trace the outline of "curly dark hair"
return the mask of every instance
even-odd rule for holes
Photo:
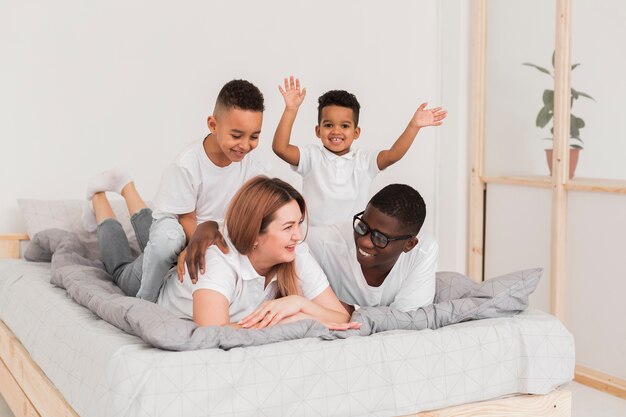
[[[321,122],[322,116],[322,108],[333,105],[349,108],[353,110],[353,120],[356,128],[358,126],[360,106],[356,96],[344,90],[332,90],[325,93],[318,98],[318,126]]]
[[[215,106],[215,112],[222,110],[229,110],[233,108],[261,112],[265,111],[264,102],[264,97],[260,90],[253,84],[245,80],[232,80],[225,84],[220,91],[217,98]]]
[[[407,185],[403,184],[390,184],[382,189],[372,197],[369,203],[385,214],[389,216],[397,219],[408,234],[417,234],[420,230],[424,222],[426,214],[426,206],[424,200],[418,191]]]

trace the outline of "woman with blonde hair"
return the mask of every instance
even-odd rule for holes
[[[300,244],[303,239],[301,225],[306,215],[306,204],[300,193],[281,179],[258,176],[245,183],[231,201],[225,217],[227,254],[213,246],[206,251],[204,273],[200,274],[195,285],[186,275],[181,283],[176,277],[176,268],[169,271],[157,302],[179,317],[193,319],[199,326],[224,325],[246,328],[259,328],[308,318],[318,320],[331,329],[345,329],[359,326],[348,322],[350,317],[333,292],[324,273],[310,254],[306,244]],[[116,220],[105,193],[100,191],[93,196],[92,203],[98,224],[97,235],[105,268],[113,277],[116,284],[129,296],[135,296],[141,282],[142,254],[137,258],[133,257],[127,238],[120,223]],[[126,202],[141,251],[146,245],[151,216],[151,211],[144,202],[131,181],[122,188],[121,193]]]

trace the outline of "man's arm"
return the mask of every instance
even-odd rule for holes
[[[283,96],[285,101],[285,109],[276,129],[273,141],[272,147],[275,154],[289,164],[296,166],[299,164],[300,154],[298,147],[290,144],[291,133],[297,114],[298,110],[306,95],[306,88],[300,89],[300,84],[299,79],[294,79],[293,75],[289,79],[285,78],[284,83],[285,89],[279,86],[279,90]]]
[[[342,301],[340,301],[340,302],[344,308],[348,313],[350,316],[354,313],[355,309],[356,308],[352,305],[346,303]]]
[[[447,115],[447,111],[439,107],[432,109],[425,109],[427,103],[423,103],[418,108],[404,131],[394,143],[390,149],[381,151],[378,155],[377,160],[378,169],[383,170],[388,167],[397,162],[405,155],[412,144],[416,136],[422,127],[431,126],[440,126]]]

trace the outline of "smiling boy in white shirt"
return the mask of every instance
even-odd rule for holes
[[[321,140],[323,147],[313,146],[298,147],[290,143],[291,131],[299,109],[306,95],[306,88],[301,89],[299,80],[291,76],[279,89],[285,100],[285,109],[276,130],[273,141],[273,149],[276,155],[291,165],[303,178],[303,193],[309,205],[311,225],[328,225],[349,220],[354,213],[366,204],[370,185],[374,177],[381,171],[400,160],[407,153],[421,127],[441,125],[447,114],[441,107],[426,109],[426,102],[419,106],[405,130],[389,149],[377,151],[361,149],[352,149],[353,142],[359,138],[361,130],[358,124],[359,120],[360,104],[354,95],[342,90],[332,90],[322,95],[318,100],[318,124],[315,128],[316,136]]]

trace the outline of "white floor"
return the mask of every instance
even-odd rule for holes
[[[572,417],[626,417],[626,400],[601,392],[577,383],[573,383],[569,388],[572,392],[573,401],[572,402]],[[1,396],[0,398],[0,417],[14,417]]]

